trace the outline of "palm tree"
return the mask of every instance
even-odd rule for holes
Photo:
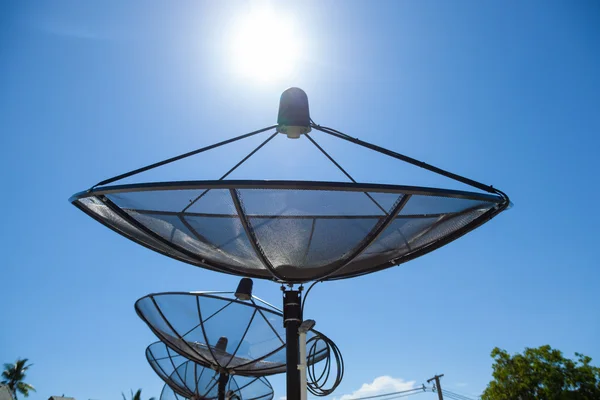
[[[30,391],[35,391],[35,388],[31,385],[24,382],[26,372],[32,364],[26,365],[28,359],[18,359],[14,364],[4,363],[4,370],[2,373],[2,383],[8,386],[12,393],[15,399],[17,399],[17,391],[26,397],[28,397]]]
[[[131,389],[131,399],[129,400],[142,400],[141,395],[141,389],[138,389],[135,393],[135,395]],[[127,400],[126,396],[122,393],[123,400]],[[155,400],[155,398],[153,397],[148,400]]]

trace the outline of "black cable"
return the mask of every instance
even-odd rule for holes
[[[314,124],[315,129],[321,128],[328,129],[338,134],[346,137],[351,138],[351,136],[344,133],[335,129],[327,127],[324,127],[318,124],[317,125],[311,117],[310,120],[310,121],[313,126]]]
[[[335,343],[325,335],[320,332],[308,340],[306,344],[307,350],[307,360],[316,357],[317,353],[327,351],[325,362],[318,362],[306,366],[307,372],[307,388],[311,394],[321,397],[326,396],[334,392],[341,382],[344,374],[344,364],[341,352]],[[332,368],[334,365],[332,361],[332,354],[335,364],[335,373],[332,379]],[[319,346],[321,342],[324,342],[326,348]],[[317,372],[319,367],[323,368],[319,375]],[[327,384],[330,387],[326,388]]]
[[[98,183],[91,188],[92,189],[96,187],[108,184],[149,170],[194,155],[243,139],[269,130],[277,127],[279,125],[275,125],[242,135],[208,146],[189,152],[140,168],[116,176],[105,180]]]
[[[304,306],[308,295],[311,290],[316,284],[320,282],[321,281],[314,281],[309,287],[303,296],[301,308],[301,309],[302,316],[304,311]]]

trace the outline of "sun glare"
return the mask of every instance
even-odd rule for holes
[[[282,15],[277,15],[274,11],[268,10],[255,11],[241,18],[236,22],[232,48],[232,61],[237,72],[248,78],[258,79],[262,81],[272,81],[291,76],[296,69],[300,44],[291,20]]]

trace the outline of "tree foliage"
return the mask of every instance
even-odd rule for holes
[[[12,393],[15,399],[17,399],[17,393],[21,393],[26,397],[28,397],[30,391],[35,391],[35,388],[31,385],[24,382],[26,375],[26,371],[30,368],[32,364],[26,365],[28,360],[29,359],[18,359],[14,364],[6,363],[4,365],[4,370],[2,373],[2,383],[8,386]]]
[[[523,354],[511,355],[504,350],[495,347],[490,355],[494,358],[493,371],[493,378],[481,397],[482,400],[532,400],[536,399],[553,400],[585,400],[600,399],[600,368],[591,365],[592,358],[579,353],[575,353],[576,361],[564,357],[562,352],[546,345],[538,348],[526,348]]]
[[[141,394],[142,390],[143,389],[139,389],[134,393],[131,389],[131,396],[130,400],[142,400]],[[126,396],[122,393],[123,400],[127,400]],[[155,398],[153,397],[148,400],[155,400]]]

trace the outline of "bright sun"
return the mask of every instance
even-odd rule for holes
[[[291,20],[268,9],[264,9],[259,11],[255,11],[239,19],[235,25],[232,47],[232,61],[237,72],[248,78],[258,79],[264,81],[272,81],[288,77],[296,70],[300,44]]]

